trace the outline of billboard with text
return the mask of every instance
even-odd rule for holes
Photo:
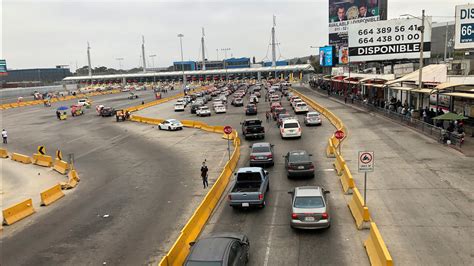
[[[7,74],[7,69],[6,60],[2,59],[0,59],[0,76],[8,75]]]
[[[470,4],[471,5],[464,5],[456,6],[455,12],[456,16],[455,21],[455,38],[454,49],[470,49],[474,48],[474,5]]]

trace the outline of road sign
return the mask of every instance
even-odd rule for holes
[[[373,172],[374,170],[374,152],[372,151],[361,151],[363,152],[359,152],[359,154],[358,159],[359,157],[358,164],[359,172]]]
[[[46,154],[46,150],[44,146],[38,146],[38,149],[37,150],[39,154],[44,155]]]
[[[59,150],[57,150],[56,153],[56,158],[59,158],[57,159],[62,160],[62,152]]]
[[[336,139],[340,140],[344,138],[344,132],[341,130],[337,130],[334,134],[336,138]]]
[[[231,126],[225,126],[223,130],[226,135],[227,133],[227,135],[231,134],[233,129],[232,128]]]

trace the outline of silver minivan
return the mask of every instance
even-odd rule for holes
[[[288,192],[291,196],[292,211],[291,214],[291,220],[290,224],[292,228],[305,229],[318,229],[329,228],[331,219],[330,214],[327,195],[330,192],[319,186],[303,186],[301,187],[297,187]]]

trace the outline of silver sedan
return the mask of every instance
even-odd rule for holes
[[[316,229],[329,228],[331,219],[330,214],[327,195],[330,192],[319,186],[304,186],[294,188],[294,190],[288,192],[291,196],[292,211],[291,214],[291,220],[290,224],[292,228],[305,229]]]

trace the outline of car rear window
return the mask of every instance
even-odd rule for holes
[[[268,147],[253,147],[252,149],[252,153],[261,153],[270,152],[270,148]]]
[[[307,105],[304,103],[299,103],[298,102],[297,107],[304,107]]]
[[[285,123],[284,126],[284,128],[297,128],[299,127],[298,123]]]
[[[256,125],[261,125],[262,122],[259,120],[247,120],[249,121],[245,121],[245,125],[251,126]]]
[[[299,208],[321,208],[325,207],[324,201],[323,200],[321,196],[308,197],[306,196],[304,197],[296,197],[294,203],[294,207]]]
[[[299,162],[306,162],[310,161],[309,155],[305,152],[290,152],[289,159],[288,157],[289,162],[294,162],[292,163]]]

